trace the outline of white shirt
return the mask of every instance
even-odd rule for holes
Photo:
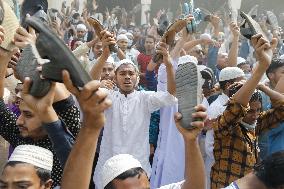
[[[165,186],[163,186],[157,189],[181,189],[184,182],[185,181],[180,181],[182,182],[167,185]]]
[[[141,163],[143,168],[150,177],[151,169],[149,162],[150,149],[149,148],[149,129],[151,113],[165,106],[169,106],[177,104],[177,99],[167,92],[137,91],[135,91],[126,97],[118,91],[111,91],[108,97],[112,100],[112,107],[105,112],[106,117],[106,121],[103,133],[103,136],[100,149],[100,153],[94,177],[96,185],[100,188],[101,184],[101,169],[106,160],[118,154],[129,154],[134,156]]]

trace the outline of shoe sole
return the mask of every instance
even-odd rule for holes
[[[246,38],[251,39],[251,37],[257,34],[262,34],[263,38],[264,37],[268,42],[269,40],[267,36],[263,31],[259,24],[248,15],[243,12],[240,13],[241,17],[245,19],[245,22],[241,24],[241,28],[240,28],[242,35],[244,35]],[[249,26],[249,28],[246,28],[245,25],[247,22]]]
[[[44,78],[54,81],[59,82],[63,82],[62,77],[62,71],[67,70],[74,85],[78,87],[83,87],[87,83],[92,80],[89,74],[84,69],[79,61],[75,56],[59,37],[45,24],[36,18],[30,17],[26,19],[26,23],[33,28],[39,33],[36,43],[37,49],[41,57],[45,58],[50,60],[50,63],[47,63],[42,66],[42,74]]]
[[[40,58],[40,57],[35,47],[36,46],[28,45],[28,46],[24,48],[22,53],[17,64],[16,69],[17,73],[22,81],[24,81],[25,77],[29,77],[32,81],[32,82],[29,93],[34,96],[36,97],[40,97],[45,96],[48,92],[51,86],[51,82],[45,79],[41,79],[39,71],[36,68],[42,64],[44,60]]]
[[[198,69],[196,64],[192,63],[185,63],[183,64],[178,66],[178,68],[176,72],[176,95],[178,99],[178,110],[182,115],[181,124],[182,128],[191,129],[195,128],[191,125],[192,119],[192,115],[195,111],[195,106],[197,106],[200,102],[200,98],[201,94],[199,82],[200,80],[200,74],[198,74]]]

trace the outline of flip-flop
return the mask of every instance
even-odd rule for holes
[[[171,46],[174,44],[176,34],[182,30],[187,24],[187,20],[185,19],[178,19],[169,26],[167,30],[162,37],[161,41],[166,43],[167,44]],[[155,53],[153,57],[153,62],[156,63],[164,57],[161,54]]]
[[[26,18],[26,23],[33,28],[38,32],[38,36],[36,42],[36,46],[39,53],[42,58],[50,60],[50,63],[42,64],[42,74],[44,78],[54,81],[59,82],[63,82],[62,77],[62,71],[67,70],[74,85],[79,88],[84,86],[87,83],[92,80],[89,74],[84,69],[79,61],[65,44],[49,27],[37,18],[33,17],[28,17],[30,18]]]
[[[198,105],[200,103],[201,97],[201,96],[200,75],[198,72],[197,64],[189,62],[179,65],[176,72],[176,95],[178,99],[178,111],[182,114],[181,125],[183,128],[190,129],[194,129],[194,128],[191,124],[194,120],[192,119],[192,115],[195,111],[194,107]]]
[[[163,36],[167,29],[169,25],[169,22],[167,14],[162,14],[159,19],[158,24],[157,33],[161,36]]]
[[[16,67],[17,74],[19,75],[21,81],[23,81],[27,77],[31,78],[32,82],[30,89],[30,94],[36,97],[40,97],[45,96],[48,92],[50,88],[51,84],[51,81],[45,79],[41,79],[39,71],[37,69],[39,66],[47,62],[49,60],[45,60],[41,58],[35,46],[30,44],[23,49],[23,50],[20,57]]]
[[[241,25],[240,30],[241,34],[245,37],[249,39],[253,38],[251,37],[257,34],[262,34],[265,39],[268,40],[270,40],[269,39],[266,34],[262,29],[260,25],[253,19],[252,18],[252,17],[248,15],[243,12],[240,13],[241,17],[245,19]]]
[[[96,34],[99,38],[100,39],[102,38],[101,33],[101,31],[105,30],[104,29],[103,25],[100,22],[100,21],[93,17],[89,17],[87,20],[91,26],[95,29]],[[111,52],[112,52],[116,53],[118,50],[118,49],[117,45],[110,45],[109,47]]]
[[[273,12],[269,11],[267,11],[267,18],[269,23],[272,27],[274,30],[280,29],[279,28],[279,26],[277,17]]]

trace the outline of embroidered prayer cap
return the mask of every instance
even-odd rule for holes
[[[237,57],[237,65],[241,65],[242,64],[247,63],[246,59],[245,59],[241,57]]]
[[[126,34],[121,34],[117,36],[117,41],[121,40],[125,40],[128,41],[128,38]]]
[[[12,9],[5,1],[1,0],[0,3],[0,17],[1,23],[0,23],[4,30],[5,34],[4,40],[1,45],[1,49],[2,48],[9,51],[13,50],[16,47],[13,42],[12,42],[14,38],[14,34],[15,34],[17,29],[19,26],[19,22],[13,10]]]
[[[76,28],[77,31],[87,31],[87,27],[83,24],[78,24]]]
[[[103,188],[109,183],[117,177],[128,170],[139,167],[142,168],[142,166],[140,162],[131,155],[127,154],[120,154],[115,156],[114,156],[106,161],[102,169],[102,178]]]
[[[193,56],[187,55],[180,57],[178,61],[178,65],[181,65],[185,63],[190,63],[188,62],[193,63],[197,64],[198,62],[197,58]]]
[[[114,58],[110,56],[109,56],[107,60],[106,59],[106,63],[110,63],[114,65],[115,65]]]
[[[237,67],[227,67],[223,69],[222,69],[219,76],[219,81],[225,81],[235,79],[240,77],[244,77],[245,76],[244,71]]]
[[[116,64],[115,72],[121,65],[126,64],[130,64],[134,66],[135,70],[139,72],[139,71],[138,67],[130,60],[128,59],[124,59],[120,61]]]
[[[28,163],[33,165],[39,168],[46,169],[44,170],[52,171],[53,161],[53,156],[52,152],[44,148],[32,145],[20,145],[15,148],[15,149],[8,161],[11,162],[15,162],[15,161],[19,162]]]

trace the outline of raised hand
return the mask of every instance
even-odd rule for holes
[[[182,119],[182,115],[180,113],[176,113],[175,116],[175,120],[177,128],[179,131],[183,136],[185,140],[196,140],[198,136],[204,127],[204,121],[205,121],[207,117],[206,109],[203,105],[199,105],[195,107],[196,112],[192,114],[192,118],[199,121],[195,121],[190,124],[196,128],[189,130],[182,127],[181,128],[180,121]]]
[[[262,35],[263,34],[257,34],[253,36],[251,40],[252,46],[254,47],[256,55],[257,60],[258,58],[259,63],[259,67],[266,70],[269,66],[271,63],[271,62],[273,55],[273,51],[272,47],[276,45],[274,44],[278,42],[277,41],[274,37],[271,42],[271,43],[265,39]]]

